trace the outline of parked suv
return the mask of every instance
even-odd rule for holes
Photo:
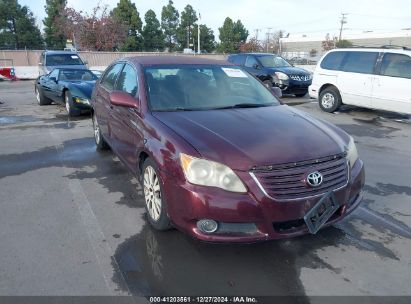
[[[280,88],[283,94],[293,94],[298,97],[302,97],[306,95],[312,79],[311,73],[304,69],[295,67],[289,63],[283,58],[277,55],[260,53],[246,53],[242,54],[230,55],[228,61],[238,66],[242,66],[246,70],[253,75],[257,77],[267,86],[276,86]]]
[[[77,53],[72,51],[43,51],[40,57],[39,66],[39,76],[49,74],[52,70],[56,68],[60,68],[87,69],[86,65],[87,63],[83,61]]]
[[[353,105],[368,108],[411,114],[411,51],[407,49],[389,49],[355,48],[353,49],[338,49],[330,51],[324,55],[315,69],[313,83],[309,89],[310,96],[318,99],[321,109],[327,112],[334,112],[343,104]]]
[[[363,162],[359,159],[353,139],[341,129],[327,122],[318,120],[295,108],[280,104],[274,93],[241,68],[225,62],[182,56],[142,56],[117,61],[110,65],[97,83],[92,95],[93,121],[95,140],[98,150],[110,147],[123,163],[140,178],[148,221],[156,229],[163,230],[175,227],[198,239],[219,242],[248,242],[297,236],[309,232],[314,233],[346,216],[360,204],[364,178]]]

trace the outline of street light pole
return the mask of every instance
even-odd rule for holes
[[[198,54],[201,54],[200,43],[200,21],[198,24]],[[199,22],[201,19],[201,15],[199,11]]]

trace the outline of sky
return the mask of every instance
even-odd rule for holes
[[[282,0],[174,0],[174,6],[181,12],[187,4],[192,5],[195,10],[200,11],[202,18],[201,22],[212,28],[218,41],[218,28],[221,27],[226,17],[236,20],[240,19],[249,31],[250,35],[254,36],[259,28],[259,39],[263,39],[267,31],[283,30],[290,34],[324,35],[328,33],[337,35],[339,30],[341,13],[347,13],[347,22],[344,26],[344,31],[364,31],[369,30],[389,32],[411,27],[411,1],[406,0]],[[142,19],[147,10],[152,9],[156,12],[158,19],[160,19],[162,6],[167,5],[168,0],[132,0],[136,5]],[[68,0],[68,5],[78,10],[89,12],[100,2],[114,8],[119,0]],[[28,6],[34,14],[38,24],[42,27],[42,20],[45,16],[45,0],[19,0],[20,4]]]

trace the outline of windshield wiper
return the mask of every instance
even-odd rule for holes
[[[265,107],[274,105],[274,103],[267,104],[251,103],[239,103],[241,104],[237,104],[228,106],[213,108],[214,109],[227,109],[244,108],[252,108]]]

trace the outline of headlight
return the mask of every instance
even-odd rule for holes
[[[280,80],[289,80],[288,74],[287,76],[285,73],[279,72],[275,72],[275,77]]]
[[[222,164],[204,159],[197,158],[184,154],[180,154],[180,158],[183,171],[188,182],[198,185],[216,187],[229,191],[243,193],[247,191],[244,185],[237,175],[228,167]]]
[[[75,97],[73,98],[76,103],[80,103],[89,105],[90,104],[89,100],[85,98]]]
[[[354,144],[354,140],[350,135],[350,140],[348,145],[347,148],[347,159],[349,162],[351,168],[352,168],[359,157],[358,154],[355,143]]]

